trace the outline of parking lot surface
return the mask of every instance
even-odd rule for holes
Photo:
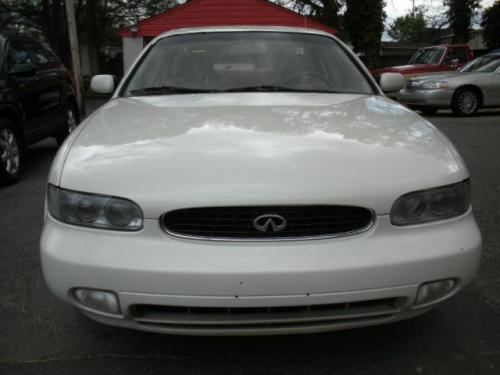
[[[183,337],[143,333],[103,326],[88,320],[72,307],[61,302],[51,295],[44,283],[40,265],[38,244],[43,218],[44,190],[51,161],[58,149],[52,139],[42,142],[27,150],[24,177],[18,184],[0,189],[0,374],[180,374],[354,374],[358,375],[461,374],[500,375],[500,191],[500,111],[490,111],[473,118],[456,118],[445,112],[428,118],[454,142],[464,158],[471,172],[474,210],[483,234],[484,252],[480,273],[473,285],[438,309],[417,319],[384,326],[323,334],[268,337]],[[93,110],[99,103],[89,101],[88,107]]]

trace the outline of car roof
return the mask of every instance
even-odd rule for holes
[[[18,33],[14,32],[0,32],[0,44],[3,43],[9,39],[14,38],[19,38],[37,40],[37,39],[32,36],[25,34]]]
[[[300,27],[267,26],[220,26],[216,27],[197,27],[177,29],[165,32],[154,39],[161,39],[169,36],[199,33],[233,32],[242,32],[246,31],[257,32],[286,32],[321,35],[330,37],[334,37],[334,35],[322,30],[310,28]]]
[[[14,38],[19,39],[17,38],[23,39],[27,39],[37,41],[41,43],[43,43],[43,39],[40,38],[40,37],[25,33],[22,33],[10,31],[3,31],[5,32],[0,32],[0,40],[6,40]]]
[[[2,40],[4,41],[10,38],[14,37],[21,36],[19,33],[11,32],[1,32],[0,35],[0,40]]]
[[[469,46],[466,44],[441,44],[437,45],[430,46],[424,47],[420,47],[423,49],[432,48],[441,47],[445,48],[446,47],[462,47]]]
[[[500,52],[496,53],[489,53],[478,56],[475,56],[474,60],[477,60],[482,58],[487,57],[493,56],[500,57]]]

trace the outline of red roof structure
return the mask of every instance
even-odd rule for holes
[[[171,30],[190,27],[231,26],[241,25],[250,26],[287,26],[313,28],[335,34],[335,30],[321,23],[265,0],[193,0],[173,8],[124,29],[119,32],[120,37],[132,37],[131,27],[137,27],[137,31],[134,36],[150,39],[164,32]]]

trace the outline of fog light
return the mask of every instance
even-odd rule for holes
[[[447,279],[445,280],[436,281],[423,284],[419,287],[414,307],[422,307],[431,303],[436,302],[442,299],[448,295],[452,292],[457,283],[454,279]]]
[[[121,313],[119,305],[118,298],[116,294],[112,292],[100,290],[86,289],[75,289],[74,292],[74,296],[79,303],[88,308],[94,310],[110,314],[119,314]]]

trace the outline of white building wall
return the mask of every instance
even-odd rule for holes
[[[143,46],[143,37],[122,37],[123,43],[123,53],[124,73],[126,73],[131,65],[139,54],[142,52]]]

